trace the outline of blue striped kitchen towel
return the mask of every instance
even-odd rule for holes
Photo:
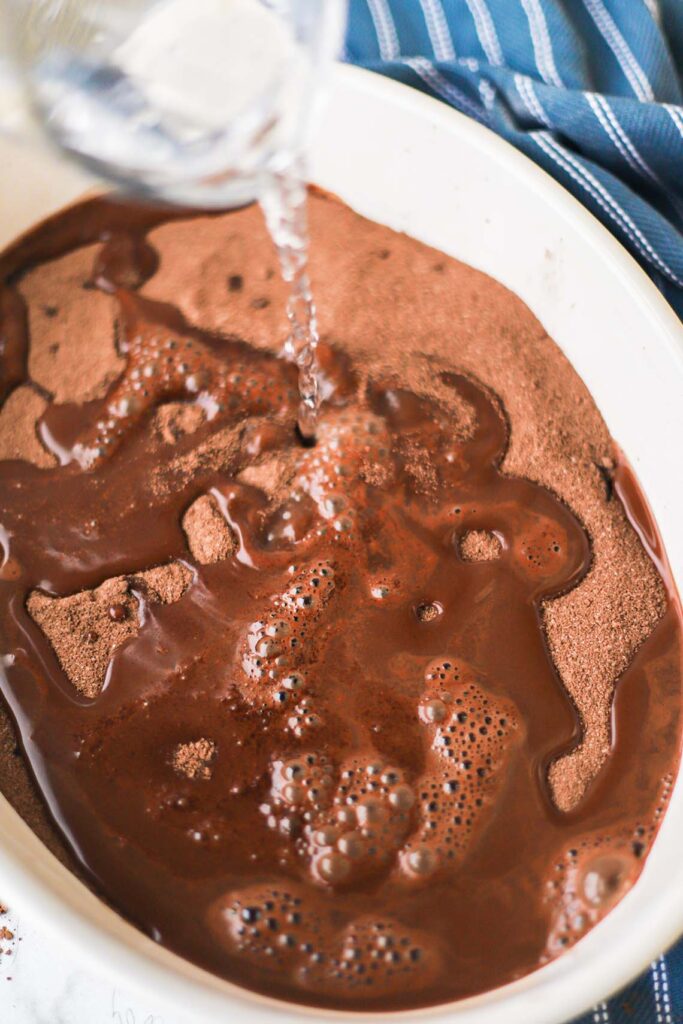
[[[351,0],[345,59],[394,77],[448,103],[499,133],[553,175],[617,236],[648,273],[683,318],[683,0]],[[579,1024],[678,1024],[683,1021],[683,940],[617,996],[596,1006]]]
[[[443,100],[496,131],[552,174],[610,229],[641,264],[683,319],[683,0],[351,0],[345,59],[394,77]]]

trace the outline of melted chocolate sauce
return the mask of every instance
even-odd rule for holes
[[[296,439],[297,379],[291,366],[236,339],[208,336],[187,324],[178,311],[133,293],[158,265],[144,232],[166,216],[93,200],[53,218],[4,255],[0,268],[7,281],[0,323],[5,394],[26,374],[25,316],[11,287],[25,267],[96,239],[104,240],[91,280],[119,301],[119,344],[128,364],[103,401],[48,407],[40,434],[62,465],[45,471],[19,461],[0,463],[2,691],[17,726],[21,747],[58,828],[93,887],[155,940],[236,983],[296,1002],[361,1009],[402,1009],[460,998],[519,977],[561,952],[604,915],[636,878],[654,835],[678,756],[680,729],[679,612],[674,600],[619,682],[614,705],[614,742],[610,758],[578,807],[566,815],[555,809],[547,779],[548,765],[580,742],[581,724],[550,659],[541,623],[540,603],[577,585],[591,565],[590,540],[570,510],[545,488],[500,472],[508,430],[497,399],[476,382],[452,372],[441,379],[474,410],[472,431],[456,436],[446,407],[379,380],[361,391],[343,355],[323,350],[325,386],[316,447],[304,450]],[[94,694],[77,689],[65,671],[69,644],[84,661],[98,638],[77,607],[59,620],[67,633],[54,648],[26,604],[46,607],[123,575],[122,594],[107,610],[114,627],[125,631]],[[225,523],[233,553],[209,565],[194,560],[182,527],[187,509],[207,493]],[[620,466],[614,486],[673,594],[657,533],[632,475]],[[171,450],[150,427],[156,407],[171,401],[200,404],[206,421]],[[291,475],[282,501],[236,479],[240,471],[266,455],[290,459]],[[186,579],[182,596],[159,601],[143,572],[177,561]],[[231,441],[220,467],[203,453],[224,431]]]

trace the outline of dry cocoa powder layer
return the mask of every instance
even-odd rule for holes
[[[175,562],[135,575],[109,579],[94,590],[87,590],[65,597],[56,597],[36,591],[30,594],[27,604],[29,613],[47,637],[67,678],[81,695],[88,698],[96,697],[104,684],[108,665],[116,650],[127,640],[138,634],[141,620],[140,602],[172,604],[180,600],[192,580],[192,571],[182,563]]]
[[[519,298],[490,278],[417,242],[364,219],[339,203],[316,194],[311,197],[312,273],[323,339],[345,350],[368,378],[390,376],[417,392],[444,398],[444,388],[434,389],[433,369],[447,367],[469,374],[492,390],[503,403],[511,431],[503,468],[549,488],[577,514],[591,538],[593,563],[587,577],[571,592],[544,604],[543,613],[549,646],[558,671],[581,716],[584,731],[580,746],[551,767],[550,779],[558,807],[567,810],[576,805],[606,759],[610,748],[610,708],[616,680],[662,615],[666,603],[663,585],[608,484],[614,444],[590,395],[573,368]],[[29,374],[41,392],[26,384],[12,394],[0,416],[0,454],[46,466],[54,462],[35,432],[49,394],[59,401],[84,401],[101,395],[125,364],[116,344],[117,331],[112,297],[91,288],[92,268],[100,247],[94,244],[37,267],[24,277],[19,288],[27,305],[31,339]],[[189,322],[205,330],[237,336],[258,347],[279,351],[286,333],[285,292],[259,210],[255,206],[226,216],[171,222],[151,231],[148,238],[159,258],[159,267],[140,294],[178,306]],[[159,409],[153,424],[161,442],[171,446],[197,432],[197,445],[162,462],[152,485],[162,494],[181,473],[192,475],[200,466],[226,470],[235,465],[241,434],[232,427],[206,437],[201,411],[175,403]],[[232,542],[210,500],[204,499],[189,513],[190,547],[201,563],[226,557]],[[285,485],[292,468],[273,460],[243,469],[241,478],[272,495]],[[427,453],[416,452],[414,462],[426,493],[431,486]],[[450,396],[456,428],[466,436],[468,411]],[[491,558],[496,552],[472,541],[471,558]],[[106,651],[98,649],[96,675],[99,680]],[[97,689],[90,679],[83,690]]]
[[[37,430],[37,425],[48,404],[47,400],[31,385],[20,385],[12,391],[0,409],[0,459],[19,459],[27,461],[41,468],[52,467],[56,462],[55,457],[41,445]]]
[[[546,604],[543,611],[549,646],[559,673],[580,714],[585,732],[580,747],[551,768],[551,780],[557,804],[566,811],[577,803],[609,754],[610,711],[615,682],[662,615],[666,597],[660,578],[606,482],[615,455],[613,442],[594,402],[578,374],[522,301],[493,279],[418,242],[365,219],[338,203],[316,195],[311,198],[312,272],[322,338],[344,348],[369,376],[396,375],[406,386],[428,394],[433,391],[433,366],[457,368],[488,386],[502,401],[511,428],[504,470],[546,486],[566,502],[584,524],[592,541],[593,561],[589,574],[573,591]],[[208,330],[236,333],[255,345],[277,349],[286,335],[285,292],[274,270],[274,256],[259,211],[253,207],[228,217],[170,224],[154,229],[149,238],[161,257],[161,266],[142,293],[178,305],[190,321]],[[228,284],[235,274],[241,279],[238,290]],[[196,274],[186,274],[188,264],[196,268]]]
[[[521,301],[489,278],[314,193],[311,202],[314,280],[322,330],[320,385],[324,401],[314,447],[300,445],[295,429],[296,373],[280,356],[287,327],[275,256],[257,209],[187,220],[93,200],[36,229],[16,252],[0,255],[0,334],[8,397],[0,412],[0,532],[4,697],[17,716],[18,747],[6,712],[0,713],[0,788],[50,847],[116,908],[177,953],[237,983],[299,1004],[393,1010],[451,1001],[518,978],[577,942],[635,882],[657,830],[675,773],[680,737],[679,615],[627,516],[644,537],[651,534],[643,501],[582,382]]]
[[[30,271],[22,280],[20,290],[28,309],[28,323],[31,342],[29,356],[29,372],[32,380],[60,402],[81,402],[103,396],[108,386],[123,369],[125,362],[116,349],[115,326],[115,304],[112,297],[93,287],[91,279],[95,259],[101,245],[83,247],[59,259]]]

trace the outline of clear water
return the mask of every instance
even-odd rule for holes
[[[289,323],[289,333],[285,346],[285,355],[298,365],[300,402],[298,417],[299,432],[305,443],[314,442],[319,402],[319,370],[317,358],[318,332],[316,310],[311,289],[308,268],[309,238],[307,218],[307,192],[304,160],[298,156],[282,171],[273,175],[262,193],[261,202],[268,227],[277,249],[283,278],[289,285],[287,312]]]
[[[135,2],[116,15],[116,5],[86,3],[74,6],[75,16],[64,31],[36,54],[26,76],[34,105],[43,126],[59,147],[101,175],[140,195],[196,207],[230,207],[259,197],[279,256],[283,276],[291,289],[287,308],[290,330],[284,354],[298,365],[300,378],[299,430],[304,441],[313,441],[319,400],[316,315],[308,273],[308,236],[304,163],[300,155],[307,122],[325,55],[319,51],[327,44],[323,32],[309,31],[317,17],[323,27],[324,13],[311,14],[311,0],[288,0],[279,14],[259,0],[164,0],[160,3]],[[309,36],[297,38],[296,4],[308,10]]]
[[[261,187],[264,171],[282,150],[295,144],[312,68],[308,53],[294,38],[291,24],[255,0],[166,0],[122,24],[112,20],[73,26],[70,32],[35,55],[26,75],[33,103],[42,125],[60,147],[107,179],[126,185],[127,190],[184,204],[205,207],[229,207],[254,198]],[[114,5],[103,4],[98,12]]]

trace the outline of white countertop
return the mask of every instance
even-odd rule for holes
[[[0,949],[10,951],[0,954],[0,1024],[198,1024],[196,1017],[168,1013],[108,983],[105,977],[98,977],[81,969],[69,953],[58,948],[54,941],[42,935],[10,910],[0,917],[0,930],[4,926],[15,934],[12,940],[0,940]]]

